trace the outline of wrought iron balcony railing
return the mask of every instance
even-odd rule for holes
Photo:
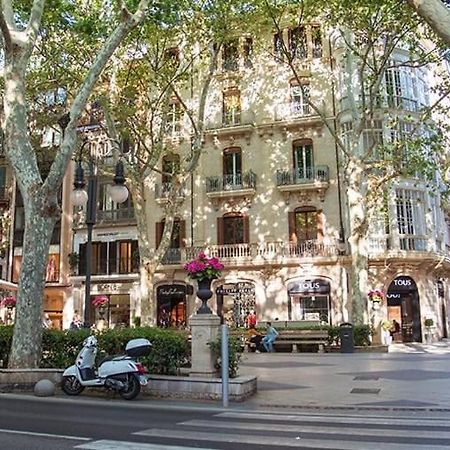
[[[213,192],[230,191],[234,191],[244,189],[256,189],[256,174],[251,171],[244,173],[232,174],[214,177],[210,177],[206,178],[206,192],[210,193]]]
[[[324,165],[318,165],[320,166],[301,168],[303,169],[285,170],[278,170],[276,176],[277,174],[277,186],[296,185],[301,184],[305,184],[317,182],[329,182],[329,170],[328,166]]]

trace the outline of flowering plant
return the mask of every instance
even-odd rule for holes
[[[95,307],[99,307],[104,306],[109,303],[109,298],[105,295],[98,295],[100,296],[96,296],[92,301],[92,305]]]
[[[376,302],[381,302],[385,295],[384,292],[379,289],[373,289],[368,292],[368,296],[371,301]]]
[[[0,306],[5,307],[15,307],[16,305],[16,298],[12,296],[7,296],[2,299],[0,303]]]
[[[188,272],[188,276],[192,279],[202,280],[218,278],[221,274],[221,270],[225,267],[217,258],[207,256],[204,252],[200,252],[197,257],[197,258],[189,262],[184,265],[184,269]]]

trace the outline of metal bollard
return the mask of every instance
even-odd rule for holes
[[[226,324],[221,324],[221,358],[222,390],[222,405],[225,409],[228,407],[229,399],[229,365],[228,342],[228,328]]]

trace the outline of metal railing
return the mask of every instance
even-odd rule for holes
[[[177,249],[169,249],[164,258],[162,264],[182,264],[197,257],[199,252],[204,251],[210,256],[217,257],[222,261],[237,260],[246,260],[244,261],[263,259],[267,261],[285,259],[292,259],[316,257],[329,257],[336,256],[340,254],[337,240],[327,243],[316,240],[309,240],[296,243],[290,242],[241,243],[237,244],[211,245],[203,247],[189,247]]]
[[[292,185],[305,184],[315,182],[329,182],[329,170],[328,166],[324,165],[318,165],[320,166],[301,168],[303,169],[283,170],[278,170],[276,174],[277,180],[277,186]]]
[[[120,209],[106,210],[97,210],[97,217],[98,221],[107,222],[125,221],[130,220],[135,220],[134,208],[118,208]]]
[[[206,192],[210,192],[233,191],[243,189],[256,189],[256,174],[250,171],[243,174],[239,173],[220,176],[214,177],[206,177]]]
[[[173,186],[171,182],[163,182],[165,183],[157,184],[155,186],[155,198],[158,199],[167,199],[170,195],[172,191],[172,186]],[[185,187],[183,187],[179,190],[178,195],[180,197],[185,197]]]

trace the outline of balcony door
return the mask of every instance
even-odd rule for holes
[[[249,243],[249,222],[248,217],[238,213],[233,213],[218,218],[218,244],[223,245]]]
[[[240,147],[227,148],[229,149],[224,150],[223,157],[223,165],[224,189],[230,189],[242,185],[242,153]]]
[[[323,216],[322,212],[313,207],[301,207],[292,212],[289,213],[289,241],[299,245],[304,244],[321,242],[323,237]]]
[[[310,180],[314,179],[314,168],[313,151],[313,147],[312,142],[308,140],[309,141],[300,141],[294,142],[293,147],[293,154],[294,176],[296,182],[299,180]]]

